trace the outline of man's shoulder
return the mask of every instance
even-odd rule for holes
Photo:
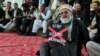
[[[76,18],[73,18],[73,22],[79,22],[80,23],[82,21]]]
[[[73,18],[73,24],[78,26],[81,25],[86,25],[83,23],[84,22],[76,18]]]

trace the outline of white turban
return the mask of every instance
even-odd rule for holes
[[[67,9],[71,11],[72,13],[73,11],[73,7],[67,4],[63,4],[61,5],[60,5],[59,9],[60,13],[62,9]]]
[[[63,4],[59,6],[56,10],[56,11],[53,16],[53,19],[55,19],[59,16],[62,9],[66,8],[67,9],[72,13],[73,11],[73,7],[67,4]]]

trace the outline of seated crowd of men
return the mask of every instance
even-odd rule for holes
[[[39,10],[38,9],[36,9],[35,3],[33,3],[31,5],[29,5],[25,3],[22,4],[22,9],[18,8],[18,4],[16,3],[13,4],[13,6],[14,8],[11,7],[11,2],[7,2],[7,6],[4,12],[3,8],[0,8],[0,10],[1,11],[0,14],[1,16],[0,16],[0,31],[8,32],[8,31],[11,31],[12,29],[15,29],[18,34],[21,34],[21,35],[24,34],[27,35],[27,34],[31,34],[33,32],[33,33],[36,33],[37,32],[38,28],[40,28],[43,27],[43,31],[44,33],[47,31],[44,28],[47,28],[45,27],[45,24],[47,24],[47,20],[50,19],[51,16],[51,11],[48,9],[46,9],[44,4],[41,4],[41,6],[40,7]],[[43,24],[42,24],[42,21],[43,21]],[[42,24],[42,25],[39,24]],[[41,26],[44,25],[44,26]],[[24,9],[22,10],[22,9]],[[37,24],[38,24],[38,25]],[[39,27],[38,27],[39,26]],[[34,28],[35,27],[35,28]],[[33,28],[33,29],[32,29]]]
[[[46,36],[47,34],[48,26],[49,22],[51,24],[59,24],[63,25],[63,26],[68,28],[68,33],[64,34],[67,35],[67,34],[69,35],[64,38],[67,38],[69,42],[69,46],[74,45],[72,44],[76,44],[76,47],[75,45],[73,46],[77,49],[70,50],[71,52],[71,53],[76,55],[77,56],[81,56],[80,51],[82,44],[86,45],[88,53],[89,53],[90,56],[100,56],[99,52],[100,52],[100,50],[98,51],[93,52],[93,50],[97,50],[100,49],[100,48],[98,48],[98,46],[100,47],[100,44],[97,43],[100,43],[100,2],[96,1],[93,4],[93,10],[90,11],[89,4],[90,6],[90,1],[86,4],[81,4],[78,2],[74,2],[72,5],[72,2],[70,5],[66,4],[65,0],[59,0],[60,2],[60,3],[57,7],[59,8],[57,9],[53,12],[51,9],[52,6],[48,6],[48,8],[45,4],[41,3],[40,3],[38,7],[37,6],[34,2],[30,4],[24,3],[22,5],[22,9],[19,8],[17,3],[14,3],[13,6],[14,8],[11,7],[11,2],[7,2],[7,5],[5,10],[4,11],[2,7],[0,7],[0,31],[3,32],[7,32],[12,30],[15,29],[15,32],[16,30],[17,34],[22,35],[34,35],[34,37],[40,28],[44,29],[42,31],[44,35],[44,37],[48,37]],[[40,52],[40,56],[49,56],[49,54],[48,54],[50,50],[50,48],[56,46],[55,44],[59,45],[59,44],[55,42],[55,38],[54,40],[49,39],[50,41],[51,42],[44,43],[42,44]],[[89,36],[91,39],[91,41],[89,41]],[[89,42],[86,44],[86,43],[88,40]],[[55,1],[57,0],[53,0]],[[89,35],[88,33],[89,31]],[[65,46],[67,46],[66,44]],[[70,55],[72,54],[70,54],[68,54]],[[73,8],[72,6],[73,5]],[[82,38],[79,38],[80,37]],[[46,50],[48,51],[45,51]],[[76,51],[78,52],[75,52]],[[72,55],[73,56],[75,55]]]
[[[0,18],[0,31],[9,31],[15,28],[17,33],[22,35],[23,34],[29,34],[33,33],[35,35],[38,30],[38,29],[43,27],[43,32],[45,35],[46,31],[47,26],[46,26],[49,19],[53,19],[53,16],[57,15],[57,13],[54,14],[54,11],[52,14],[52,10],[49,8],[51,4],[49,3],[50,5],[41,4],[41,5],[39,4],[40,7],[39,8],[38,10],[37,4],[33,3],[27,4],[28,3],[23,3],[22,5],[22,9],[18,8],[18,4],[16,3],[13,4],[14,9],[13,7],[12,9],[12,5],[11,2],[7,2],[7,5],[5,10],[2,9],[4,8],[0,8],[0,12],[1,10],[0,15],[1,15]],[[71,1],[70,4],[71,6],[72,4],[74,8],[74,16],[79,19],[83,21],[87,27],[88,26],[89,26],[91,22],[91,19],[87,19],[89,15],[86,9],[85,11],[82,7],[83,7],[81,3],[77,2],[74,1],[73,4],[72,3]],[[59,0],[60,2],[58,6],[57,4],[57,7],[62,4],[67,3],[67,2],[63,0]],[[39,19],[40,20],[35,20],[35,19]],[[89,9],[87,6],[88,10],[89,10]],[[92,17],[91,15],[90,17]]]

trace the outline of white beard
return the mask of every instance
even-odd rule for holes
[[[62,23],[69,23],[72,19],[73,17],[71,15],[70,17],[64,18],[61,17],[60,19]]]

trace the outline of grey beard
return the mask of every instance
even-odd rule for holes
[[[71,17],[63,18],[61,17],[60,19],[62,23],[68,23],[72,20],[73,16],[69,16]]]

